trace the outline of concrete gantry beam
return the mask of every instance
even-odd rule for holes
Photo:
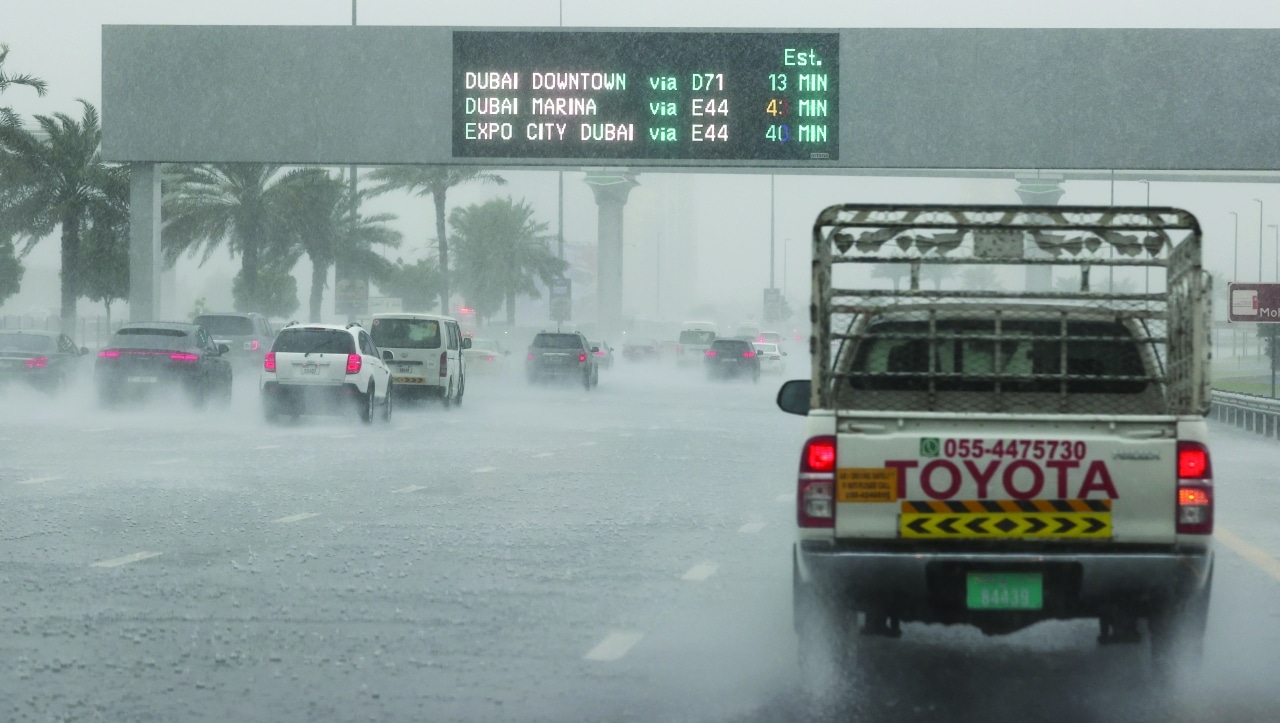
[[[161,244],[161,168],[159,164],[147,163],[130,163],[130,273],[129,312],[131,321],[152,321],[162,319],[161,298],[161,273],[162,269]]]
[[[623,211],[631,189],[639,185],[633,173],[624,170],[619,172],[601,171],[588,172],[584,180],[592,189],[598,208],[597,307],[597,334],[613,334],[621,329],[622,317],[622,287]]]

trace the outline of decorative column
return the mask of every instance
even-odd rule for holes
[[[131,321],[156,321],[165,319],[161,301],[161,228],[162,214],[160,165],[151,163],[130,163],[130,209],[129,316]]]
[[[621,330],[622,320],[622,287],[623,211],[631,189],[638,185],[634,173],[622,172],[588,172],[584,181],[592,188],[598,208],[597,335],[611,335]]]

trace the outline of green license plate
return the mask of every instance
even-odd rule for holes
[[[1038,573],[969,573],[967,577],[967,608],[973,610],[1038,610],[1043,608],[1043,588],[1042,575]]]

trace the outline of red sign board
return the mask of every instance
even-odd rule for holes
[[[1280,323],[1280,283],[1229,283],[1228,319],[1232,322]]]

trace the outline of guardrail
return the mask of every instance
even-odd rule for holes
[[[1213,390],[1211,396],[1210,419],[1230,424],[1269,437],[1276,437],[1280,432],[1280,399]]]

